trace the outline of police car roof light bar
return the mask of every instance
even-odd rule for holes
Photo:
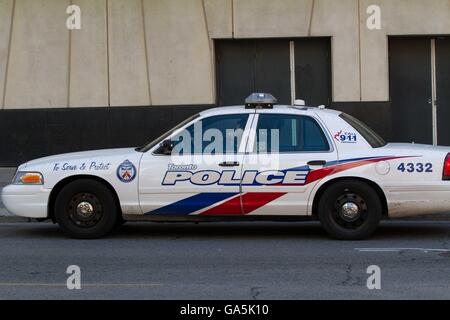
[[[295,99],[294,104],[294,106],[304,106],[306,105],[305,100],[299,99]]]
[[[277,104],[277,99],[270,94],[266,93],[253,93],[245,99],[245,107],[248,108],[273,108],[273,104]]]

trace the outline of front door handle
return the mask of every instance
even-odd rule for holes
[[[227,161],[219,163],[219,166],[226,167],[230,167],[239,166],[239,162],[235,161],[232,161],[228,162]]]
[[[327,163],[326,162],[325,160],[311,160],[313,161],[309,161],[307,164],[307,165],[312,166],[323,166]]]

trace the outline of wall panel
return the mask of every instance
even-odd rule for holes
[[[68,105],[68,86],[69,32],[66,27],[66,9],[69,4],[69,0],[16,0],[15,12],[11,44],[11,50],[5,100],[5,108],[63,107]]]

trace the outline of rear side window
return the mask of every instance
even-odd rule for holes
[[[330,149],[327,139],[318,123],[312,117],[284,114],[260,114],[258,122],[256,135],[257,141],[255,148],[258,153],[284,152],[300,152],[329,151]]]
[[[357,130],[360,135],[374,148],[378,148],[386,145],[386,144],[385,140],[369,127],[365,124],[359,120],[347,114],[343,113],[342,112],[339,116],[343,119],[356,130]]]

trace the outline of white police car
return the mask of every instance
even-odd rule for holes
[[[43,219],[48,218],[58,223],[67,235],[77,238],[94,238],[103,236],[125,220],[176,221],[259,220],[285,220],[319,219],[327,232],[336,239],[362,239],[372,234],[383,217],[399,217],[450,211],[450,148],[413,144],[387,144],[369,128],[353,117],[337,111],[299,106],[276,106],[276,99],[267,94],[253,94],[246,101],[246,105],[211,109],[191,117],[158,139],[141,148],[113,149],[65,154],[33,160],[18,167],[12,184],[2,190],[2,201],[9,211],[20,216]]]

